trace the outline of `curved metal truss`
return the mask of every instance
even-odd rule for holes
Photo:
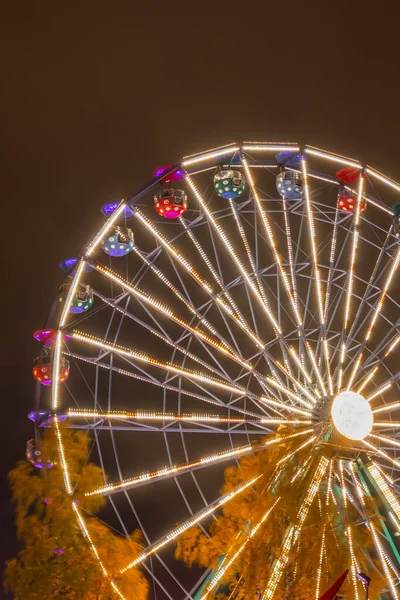
[[[181,164],[187,176],[175,185],[188,193],[188,211],[176,220],[167,220],[156,214],[152,200],[161,180],[155,178],[128,201],[122,201],[83,251],[58,323],[59,332],[54,348],[54,383],[62,355],[71,361],[71,377],[63,384],[53,383],[51,402],[67,492],[73,500],[74,490],[58,424],[59,415],[68,414],[68,426],[91,431],[95,442],[90,458],[104,469],[104,486],[90,493],[107,495],[109,503],[106,520],[124,536],[137,525],[143,530],[147,546],[139,557],[121,568],[121,574],[135,564],[142,564],[154,582],[157,598],[199,598],[201,586],[209,573],[188,569],[173,560],[173,540],[185,529],[196,523],[203,525],[228,498],[218,495],[225,465],[274,442],[278,426],[291,426],[283,436],[295,437],[298,449],[309,445],[311,455],[322,456],[326,443],[335,449],[334,459],[315,463],[315,481],[331,477],[352,499],[365,523],[369,523],[362,496],[369,493],[391,518],[384,531],[369,525],[393,598],[398,596],[399,548],[394,532],[400,531],[400,507],[396,498],[400,477],[399,406],[399,362],[395,351],[400,340],[398,269],[400,254],[395,215],[389,205],[396,203],[400,186],[378,172],[350,159],[308,146],[256,142],[223,147],[185,158]],[[370,435],[350,445],[332,427],[329,410],[333,397],[345,389],[357,390],[371,403],[375,422]],[[275,182],[278,169],[274,154],[279,151],[301,152],[300,169],[304,184],[304,196],[294,201],[277,197]],[[232,164],[246,176],[246,191],[238,200],[224,200],[215,194],[212,183],[215,170]],[[134,231],[135,249],[125,258],[111,258],[102,253],[100,243],[114,225],[125,221]],[[343,166],[352,166],[364,174],[354,188],[358,204],[353,213],[342,212],[337,205],[338,184],[334,171]],[[77,317],[67,312],[73,295],[85,283],[94,289],[94,309]],[[88,536],[82,511],[74,505],[82,531]],[[273,582],[263,593],[263,598],[273,597]],[[360,205],[365,198],[368,210],[361,212]],[[62,332],[72,335],[68,342],[63,342]],[[134,215],[126,220],[126,205]]]

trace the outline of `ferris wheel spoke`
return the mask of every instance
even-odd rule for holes
[[[228,348],[229,346],[225,339],[221,335],[213,325],[206,319],[205,315],[200,313],[196,308],[190,298],[188,293],[186,293],[186,299],[184,296],[172,283],[165,274],[148,259],[143,252],[138,249],[135,245],[134,250],[137,255],[156,275],[162,283],[168,287],[175,295],[187,308],[191,313],[199,319],[199,324],[201,323]]]
[[[277,319],[267,301],[265,304],[263,297],[251,279],[240,259],[230,242],[226,234],[222,228],[217,222],[206,205],[201,195],[196,186],[189,176],[188,179],[189,185],[196,196],[207,218],[209,225],[210,223],[227,250],[229,255],[235,264],[245,281],[248,287],[257,300],[265,314],[266,314],[275,333],[279,338],[283,353],[287,352],[287,344],[279,325]],[[191,238],[197,246],[200,254],[210,268],[211,262],[204,251],[194,237],[191,231]],[[241,321],[241,327],[248,331],[248,325],[244,322],[239,313],[239,317]],[[219,283],[219,278],[214,269],[214,277]],[[234,312],[237,312],[237,307]],[[189,234],[189,227],[187,231]]]
[[[400,407],[400,401],[395,401],[397,402],[393,402],[379,406],[374,409],[372,409],[372,413],[375,415],[378,413],[380,413],[393,410]]]
[[[197,384],[203,393],[208,395],[203,395],[186,390],[181,387],[174,386],[164,381],[160,381],[146,373],[146,371],[142,371],[143,375],[100,362],[96,359],[88,358],[75,353],[65,351],[63,354],[75,359],[109,371],[128,377],[139,380],[152,385],[174,392],[178,395],[186,396],[210,404],[226,409],[232,409],[252,417],[258,418],[259,414],[247,410],[236,406],[232,403],[227,405],[210,391]],[[251,395],[247,395],[251,398]]]
[[[285,410],[311,418],[312,417],[312,413],[299,408],[290,404],[285,403],[274,398],[261,397],[261,402],[267,405]]]
[[[238,549],[228,561],[223,563],[205,589],[199,600],[206,600],[210,593],[214,590],[218,583],[231,566],[234,564],[247,545],[259,530],[280,500],[279,496],[273,504],[264,514],[256,524],[250,531],[245,541],[240,545]]]
[[[225,369],[223,369],[219,362],[202,340],[202,334],[198,338],[199,342],[210,356],[218,368],[209,364],[205,361],[196,355],[172,340],[161,327],[155,329],[125,309],[118,305],[118,301],[111,301],[98,292],[94,294],[99,297],[102,301],[124,316],[138,324],[153,335],[185,356],[198,363],[205,368],[217,375],[230,379]],[[157,320],[149,313],[148,313],[150,317],[154,319],[155,323],[159,325]],[[148,312],[146,306],[143,306],[139,300],[139,304],[141,304],[146,312]],[[183,337],[178,341],[183,341]],[[157,329],[161,329],[162,333]]]
[[[249,261],[253,275],[254,275],[259,292],[265,304],[269,303],[268,302],[266,296],[264,287],[262,282],[259,276],[258,272],[245,231],[241,222],[238,212],[232,199],[230,199],[229,202],[232,214],[236,223],[237,227],[239,233]]]
[[[157,471],[145,473],[136,477],[127,479],[114,484],[105,485],[95,490],[86,493],[86,496],[102,495],[106,495],[139,486],[146,485],[155,481],[175,476],[202,468],[211,466],[217,463],[234,458],[238,458],[254,452],[259,452],[274,444],[280,444],[299,436],[312,432],[312,429],[306,429],[295,433],[282,436],[276,436],[272,439],[268,440],[257,446],[251,444],[204,457],[192,462],[176,466],[166,467]]]
[[[313,404],[303,398],[297,394],[296,394],[286,387],[282,385],[271,377],[265,377],[268,384],[281,391],[288,396],[293,399],[307,408],[311,410],[313,409]],[[312,401],[315,403],[315,400]],[[309,397],[309,395],[306,396]]]
[[[391,233],[391,229],[389,229],[384,242],[380,249],[379,254],[373,268],[372,272],[353,321],[350,330],[350,335],[356,332],[356,328],[358,324],[361,315],[367,303],[374,299],[377,293],[379,293],[380,289],[376,284],[376,281],[382,269],[382,263],[384,258],[389,250]]]
[[[181,217],[181,222],[186,232],[196,248],[200,256],[210,271],[214,279],[221,290],[217,297],[218,307],[221,311],[222,308],[251,339],[256,343],[258,347],[263,348],[265,345],[259,337],[255,322],[253,309],[249,300],[249,304],[253,317],[253,321],[255,326],[253,331],[249,326],[239,308],[233,298],[228,289],[223,283],[221,278],[216,271],[206,252],[194,234],[192,226],[190,229]],[[224,321],[238,350],[238,346],[236,340],[228,324],[224,317]],[[227,299],[229,306],[226,305],[221,296],[223,296]],[[210,230],[210,236],[213,241],[212,230]],[[209,222],[207,222],[209,227],[210,228]]]
[[[274,425],[285,424],[306,425],[311,424],[311,420],[270,417],[264,417],[249,419],[234,417],[223,417],[219,415],[194,413],[190,414],[175,414],[144,410],[138,410],[134,412],[118,411],[105,412],[92,409],[68,409],[67,416],[71,419],[91,419],[96,420],[92,427],[97,430],[105,421],[113,423],[113,429],[118,430],[139,431],[144,428],[135,427],[135,424],[145,424],[149,422],[163,422],[162,427],[150,426],[148,431],[180,431],[170,426],[178,423],[197,424],[198,428],[190,428],[190,433],[207,433],[207,429],[212,433],[235,433],[235,428],[242,426],[260,426],[260,429],[253,432],[269,431],[261,426],[266,425]],[[121,421],[127,423],[127,427],[117,427],[113,421]],[[230,429],[222,429],[216,425],[227,425]],[[237,433],[243,433],[249,430],[238,429]]]
[[[221,496],[184,522],[150,545],[136,558],[126,566],[119,571],[122,574],[131,568],[140,564],[150,556],[155,553],[175,539],[185,531],[198,523],[202,520],[211,515],[219,508],[228,502],[249,487],[255,484],[264,475],[262,474],[255,477],[243,484],[237,487],[232,491]]]
[[[212,378],[205,374],[199,372],[188,370],[177,365],[161,361],[150,355],[134,349],[127,348],[107,342],[99,338],[74,330],[71,334],[72,339],[77,340],[86,344],[101,348],[108,351],[136,361],[157,367],[169,372],[186,377],[190,380],[199,381],[215,387],[239,394],[246,394],[245,388],[232,385],[219,379]]]
[[[400,467],[400,461],[399,461],[395,459],[386,452],[382,450],[373,444],[369,441],[367,440],[372,436],[370,435],[365,439],[361,440],[362,444],[372,450],[383,458],[385,459],[399,469]]]
[[[386,340],[386,346],[389,345],[384,355],[386,359],[397,346],[400,341],[400,334],[396,335],[393,340],[393,334],[397,334],[397,328],[398,327],[394,326],[387,336],[390,341]],[[375,365],[371,365],[371,368],[357,390],[359,394],[373,378],[378,371],[382,360],[374,356],[374,358],[377,364]],[[370,357],[364,362],[364,370],[372,363]]]
[[[192,326],[182,318],[174,313],[172,309],[164,303],[137,288],[132,287],[129,282],[107,268],[97,263],[94,268],[115,282],[140,302],[150,306],[163,315],[182,327],[183,329],[192,334],[200,340],[205,342],[226,356],[234,360],[247,369],[251,369],[251,365],[244,361],[227,346],[211,337],[209,334],[205,333],[199,329]],[[222,367],[218,362],[220,369]],[[132,316],[133,320],[136,318]]]
[[[247,160],[242,153],[241,159],[246,175],[246,176],[251,188],[253,197],[262,223],[277,266],[292,308],[294,313],[296,323],[299,328],[302,324],[302,319],[297,306],[290,283],[289,278],[284,268],[282,259],[277,248],[272,228],[266,212],[263,210]]]
[[[363,178],[362,173],[360,173],[357,197],[356,210],[353,219],[352,247],[349,264],[349,268],[347,278],[346,292],[344,305],[343,326],[340,357],[340,361],[338,367],[338,384],[337,388],[340,392],[342,385],[343,371],[343,367],[346,355],[348,338],[347,333],[351,312],[351,303],[353,294],[354,278],[354,269],[356,261],[357,252],[359,237],[360,215],[361,209],[361,204],[363,196]]]
[[[348,385],[348,388],[350,388],[357,374],[363,357],[363,351],[371,336],[378,317],[381,312],[396,270],[400,262],[400,246],[399,246],[393,258],[393,262],[388,274],[383,288],[380,295],[379,299],[375,304],[371,317],[368,329],[366,333],[353,368]]]
[[[309,486],[304,496],[301,504],[294,524],[290,525],[285,535],[278,558],[275,559],[269,579],[261,600],[272,600],[281,577],[288,561],[291,548],[296,542],[299,536],[310,508],[317,493],[329,462],[328,458],[321,457],[315,469]]]
[[[369,523],[369,527],[376,547],[385,576],[389,584],[392,593],[395,600],[399,600],[399,595],[397,591],[395,583],[392,578],[387,563],[386,554],[383,547],[380,542],[378,537],[374,526],[370,520]]]
[[[139,209],[135,209],[134,215],[138,217],[143,224],[147,227],[158,241],[167,251],[195,280],[209,296],[213,296],[213,290],[209,283],[204,280],[197,272],[187,259],[182,256],[151,223],[142,213]],[[238,312],[230,306],[219,296],[214,296],[215,300],[222,308],[257,345],[262,348],[265,345],[258,337],[248,326]],[[199,250],[200,256],[205,260],[203,253]],[[207,258],[206,263],[212,264]]]
[[[268,304],[264,304],[263,300],[256,287],[250,277],[239,257],[221,226],[219,225],[206,205],[199,191],[189,176],[188,175],[187,179],[190,186],[208,220],[212,225],[219,238],[226,248],[228,256],[229,255],[242,275],[252,293],[266,315],[273,329],[279,336],[282,332],[276,318]]]

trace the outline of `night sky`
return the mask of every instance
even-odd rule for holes
[[[399,55],[398,36],[399,8],[390,10],[390,4],[340,3],[214,2],[102,2],[56,3],[45,0],[38,2],[7,2],[0,11],[1,137],[1,181],[3,281],[2,306],[2,466],[5,472],[24,456],[26,440],[33,436],[27,413],[32,409],[35,387],[30,371],[37,348],[31,332],[44,325],[49,307],[63,277],[57,263],[74,255],[102,220],[99,209],[104,203],[132,195],[159,164],[175,163],[183,155],[242,139],[305,142],[355,157],[399,180]],[[1,478],[1,561],[15,552],[12,511],[5,475]]]

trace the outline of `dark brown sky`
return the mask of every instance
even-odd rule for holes
[[[100,205],[131,193],[148,178],[156,165],[177,161],[180,156],[235,140],[297,140],[355,156],[400,180],[399,153],[399,9],[389,3],[315,2],[291,3],[263,1],[199,2],[83,1],[79,2],[9,1],[0,8],[0,136],[3,280],[2,309],[3,326],[2,365],[3,466],[7,471],[24,453],[25,440],[32,434],[26,415],[33,403],[34,383],[29,373],[36,349],[31,332],[44,324],[51,300],[62,278],[59,261],[74,254],[98,224]],[[14,550],[11,510],[3,477],[0,515],[6,522],[2,543],[2,559]]]

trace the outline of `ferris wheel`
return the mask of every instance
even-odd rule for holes
[[[278,590],[291,546],[295,545],[312,503],[325,494],[327,503],[344,501],[356,510],[369,533],[391,597],[399,598],[400,460],[399,339],[400,185],[376,170],[357,161],[310,146],[287,143],[248,142],[228,145],[185,157],[180,164],[157,168],[153,179],[129,199],[103,206],[104,223],[78,257],[61,263],[66,276],[52,324],[34,334],[42,345],[32,376],[49,391],[31,417],[38,429],[52,421],[58,434],[59,458],[67,491],[74,503],[74,485],[59,423],[65,419],[69,427],[91,431],[93,445],[89,458],[103,467],[104,485],[87,493],[106,496],[109,508],[101,518],[122,535],[139,526],[146,541],[142,553],[127,560],[112,584],[117,595],[128,599],[136,596],[123,590],[123,576],[130,568],[143,568],[152,582],[152,598],[177,600],[214,598],[223,575],[233,565],[242,541],[212,569],[188,569],[173,557],[176,540],[191,527],[200,525],[207,534],[210,521],[228,503],[257,482],[244,482],[231,493],[220,495],[224,469],[249,455],[290,442],[290,450],[280,459],[280,478],[297,453],[307,447],[308,456],[293,485],[304,487],[295,520],[282,537],[282,548],[258,597],[269,600]],[[38,436],[28,444],[28,459],[39,467],[44,467]],[[74,505],[80,527],[97,556],[78,503]],[[365,508],[364,497],[369,496],[381,518],[375,520]],[[347,543],[351,546],[359,531],[356,526],[347,525]],[[352,555],[351,578],[355,586],[358,559]],[[262,528],[262,521],[247,534],[247,539]]]

